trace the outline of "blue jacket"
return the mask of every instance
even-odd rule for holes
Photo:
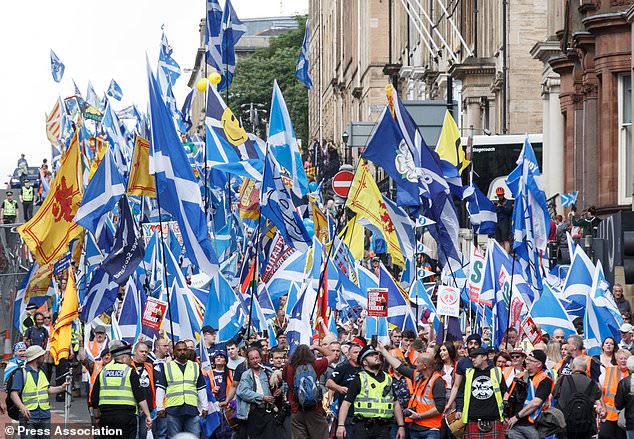
[[[237,412],[236,416],[239,419],[247,420],[250,410],[252,404],[260,404],[264,403],[263,396],[272,396],[269,386],[268,380],[268,376],[264,369],[260,369],[259,379],[264,393],[260,394],[253,390],[255,387],[254,377],[255,375],[252,369],[247,369],[242,375],[236,391]]]

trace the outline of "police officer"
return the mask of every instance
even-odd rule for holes
[[[20,413],[19,417],[20,425],[30,429],[34,429],[37,433],[28,437],[39,438],[49,437],[51,417],[49,399],[49,395],[63,392],[67,386],[66,382],[59,386],[49,387],[49,382],[41,367],[44,362],[44,356],[46,352],[42,347],[36,345],[28,348],[26,352],[26,367],[15,373],[10,392],[10,396]]]
[[[31,218],[33,214],[33,206],[35,195],[34,188],[30,185],[30,180],[26,179],[23,184],[19,196],[20,202],[22,203],[24,215],[25,222],[28,222]]]
[[[18,219],[18,202],[13,199],[13,192],[9,190],[6,193],[6,197],[2,204],[0,208],[0,221],[4,224],[15,224]],[[7,245],[9,248],[13,248],[14,240],[13,234],[8,226],[5,230]]]
[[[339,410],[337,432],[337,439],[346,438],[345,420],[351,405],[354,407],[354,439],[372,438],[381,439],[389,439],[391,425],[395,419],[397,427],[396,439],[405,439],[405,430],[402,412],[401,408],[392,390],[392,378],[382,370],[383,360],[373,346],[366,346],[359,352],[358,361],[363,368],[350,384],[345,398]]]
[[[152,423],[150,414],[143,390],[140,385],[138,375],[131,365],[131,346],[122,341],[114,340],[109,345],[110,354],[114,360],[104,366],[95,383],[91,397],[91,402],[93,409],[99,409],[94,413],[99,422],[100,427],[107,427],[113,429],[121,429],[123,438],[135,439],[137,435],[137,405],[141,408],[145,416],[146,428],[151,428]]]

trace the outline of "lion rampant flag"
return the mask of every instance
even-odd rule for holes
[[[59,314],[53,330],[50,337],[50,353],[55,364],[59,364],[60,359],[69,359],[71,342],[72,328],[72,323],[78,316],[78,298],[74,274],[69,268],[67,284]]]
[[[401,267],[405,267],[403,253],[400,246],[395,228],[387,210],[379,189],[365,163],[360,163],[355,173],[346,204],[347,207],[356,213],[358,219],[364,219],[381,231],[387,244],[387,250],[392,256],[393,262]]]
[[[81,234],[83,228],[72,221],[81,203],[83,192],[83,186],[81,182],[82,171],[80,150],[77,131],[74,136],[68,149],[63,156],[61,166],[48,194],[39,210],[26,224],[18,227],[18,231],[33,254],[38,263],[42,266],[58,260],[68,251],[69,242]]]
[[[127,190],[127,195],[143,196],[147,196],[152,198],[156,198],[156,191],[155,182],[153,176],[149,174],[149,141],[140,136],[136,136],[134,152]]]

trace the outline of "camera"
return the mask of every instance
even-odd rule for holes
[[[403,410],[403,416],[406,417],[410,417],[414,414],[417,413],[413,411],[409,408],[407,408]]]

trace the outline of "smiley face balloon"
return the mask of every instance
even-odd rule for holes
[[[229,107],[226,107],[222,115],[221,119],[221,123],[227,139],[232,145],[237,146],[242,144],[248,140],[247,133],[241,125],[240,121],[235,116]]]

